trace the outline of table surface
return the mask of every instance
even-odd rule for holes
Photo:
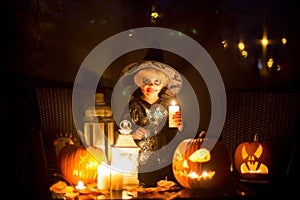
[[[276,196],[269,193],[267,193],[274,190],[272,185],[270,182],[256,181],[248,181],[234,178],[230,178],[227,182],[220,186],[216,188],[207,189],[200,189],[194,190],[178,187],[173,190],[162,192],[140,192],[124,189],[120,191],[111,191],[106,194],[80,194],[76,199],[80,200],[95,199],[248,199],[255,199],[266,194],[270,196]],[[55,195],[54,196],[52,192],[52,199],[66,199],[61,196]]]

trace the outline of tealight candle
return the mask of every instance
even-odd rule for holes
[[[97,169],[98,175],[97,184],[97,188],[100,189],[110,189],[111,172],[109,168],[103,163],[99,165]]]
[[[176,104],[176,102],[174,101],[172,101],[172,105],[170,106],[169,107],[169,126],[170,128],[174,128],[177,127],[177,124],[173,118],[173,116],[176,112],[180,110],[179,106],[174,104]]]
[[[74,187],[78,190],[81,190],[86,189],[86,185],[85,187],[84,184],[81,180],[79,180],[77,185]]]

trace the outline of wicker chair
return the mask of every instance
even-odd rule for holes
[[[39,112],[40,129],[42,133],[43,140],[47,162],[49,182],[49,185],[57,181],[57,178],[52,175],[60,174],[60,172],[57,163],[57,154],[54,143],[59,137],[63,137],[70,138],[74,143],[81,144],[76,127],[74,121],[72,110],[72,88],[46,87],[37,87],[35,91]]]

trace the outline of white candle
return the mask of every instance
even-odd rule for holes
[[[114,190],[122,190],[123,188],[123,174],[115,170],[111,170],[111,189]]]
[[[78,190],[81,190],[86,189],[86,185],[85,187],[84,184],[81,180],[79,180],[77,185],[74,187]]]
[[[172,105],[170,106],[169,107],[169,127],[173,128],[178,126],[177,125],[177,124],[173,118],[173,115],[180,109],[178,105],[174,105],[176,104],[175,101],[172,101]]]
[[[97,171],[98,172],[97,187],[99,189],[110,189],[111,175],[111,171],[106,164],[102,163],[98,166]]]

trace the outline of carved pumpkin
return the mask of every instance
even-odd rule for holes
[[[97,182],[97,168],[102,162],[106,162],[106,156],[104,151],[100,148],[90,146],[86,148],[82,146],[73,144],[68,144],[61,149],[58,156],[58,165],[60,169],[63,176],[74,185],[78,185],[77,184],[80,179],[85,184]]]
[[[230,176],[231,159],[230,155],[228,151],[223,143],[214,139],[210,139],[198,138],[196,139],[185,139],[179,144],[175,150],[173,157],[173,161],[172,165],[173,169],[173,173],[175,177],[179,184],[185,188],[192,189],[196,189],[216,187],[223,183]],[[204,147],[203,144],[208,147],[210,146],[214,147],[210,150]]]
[[[273,173],[274,167],[274,156],[273,158],[274,150],[270,142],[258,142],[258,135],[256,134],[253,142],[244,142],[238,145],[235,152],[234,159],[236,169],[242,178],[247,179],[269,179]]]

